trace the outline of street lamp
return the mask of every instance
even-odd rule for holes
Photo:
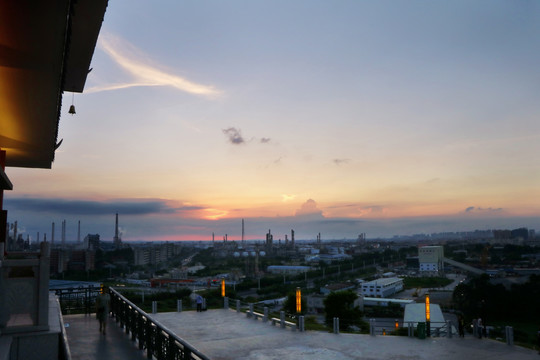
[[[301,309],[301,291],[299,287],[297,287],[296,290],[296,311],[299,315],[300,314],[302,310]]]
[[[430,300],[429,293],[426,293],[425,298],[425,307],[426,325],[426,334],[429,338],[430,334]]]

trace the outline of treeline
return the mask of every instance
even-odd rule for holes
[[[463,283],[457,286],[453,294],[453,299],[456,309],[462,312],[467,320],[481,317],[486,324],[503,321],[516,321],[529,322],[533,319],[537,322],[540,316],[540,276],[535,275],[531,275],[528,282],[521,284],[514,284],[509,290],[500,284],[492,284],[487,274],[473,279],[467,283]]]

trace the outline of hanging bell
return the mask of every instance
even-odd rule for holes
[[[76,114],[75,107],[74,105],[71,105],[69,109],[68,113],[72,115]]]

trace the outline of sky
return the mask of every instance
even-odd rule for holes
[[[109,3],[83,94],[64,93],[58,138],[64,140],[55,157],[52,170],[8,168],[7,173],[15,187],[4,195],[9,222],[18,221],[20,231],[35,239],[66,219],[68,241],[77,237],[77,221],[81,221],[81,235],[100,233],[102,240],[113,240],[115,212],[119,212],[122,240],[204,240],[241,238],[241,219],[245,219],[245,239],[263,239],[270,228],[276,241],[295,229],[297,239],[353,239],[365,232],[368,238],[423,233],[526,227],[540,229],[540,100],[540,4],[536,1],[385,1],[318,1],[314,0],[238,1],[114,0]],[[77,115],[66,113],[73,102]]]

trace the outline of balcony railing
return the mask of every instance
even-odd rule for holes
[[[159,360],[208,360],[210,359],[157,321],[153,320],[150,316],[127,299],[114,289],[110,289],[111,301],[111,310],[119,325],[124,328],[127,334],[131,333],[131,341],[138,341],[138,345],[141,350],[145,349],[149,359],[153,356]]]

